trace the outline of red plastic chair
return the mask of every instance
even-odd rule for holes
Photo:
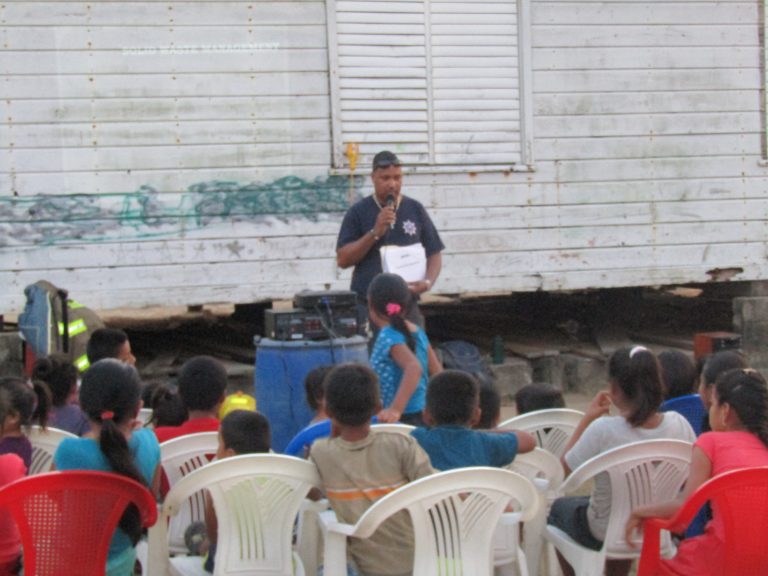
[[[711,501],[724,522],[725,545],[723,572],[718,574],[730,576],[753,576],[765,573],[768,566],[768,547],[765,542],[768,531],[768,467],[758,467],[737,470],[720,475],[707,481],[694,492],[673,517],[668,519],[650,518],[644,522],[644,536],[638,576],[651,576],[671,574],[661,561],[659,552],[660,530],[682,533],[705,502]]]
[[[124,476],[111,473],[91,471],[61,471],[25,477],[0,489],[0,507],[6,508],[17,523],[23,549],[24,573],[31,576],[104,576],[109,545],[118,523],[126,507],[132,502],[138,507],[143,527],[154,525],[157,518],[157,507],[154,497],[146,487]]]

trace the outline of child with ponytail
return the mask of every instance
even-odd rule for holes
[[[9,404],[8,411],[0,423],[0,454],[14,453],[21,457],[28,472],[31,463],[32,455],[32,446],[24,431],[35,423],[45,428],[51,404],[51,394],[47,386],[43,382],[35,381],[29,383],[22,379],[15,377],[0,378],[0,388],[6,390]]]
[[[683,490],[676,500],[662,504],[640,507],[634,510],[626,525],[627,542],[641,526],[643,518],[652,517],[670,518],[691,494],[708,479],[736,469],[763,466],[768,466],[768,387],[764,378],[755,370],[747,368],[727,371],[716,379],[708,416],[712,431],[703,433],[694,444],[689,477]],[[723,512],[712,506],[712,519],[707,523],[704,534],[691,538],[687,538],[679,545],[677,555],[671,559],[663,561],[667,572],[687,576],[706,576],[724,573],[723,566],[725,547],[723,528],[720,519]],[[746,523],[750,518],[742,518]]]
[[[20,568],[20,560],[21,548],[19,532],[13,517],[7,509],[0,509],[0,576],[8,576],[17,574]],[[26,468],[22,459],[15,453],[0,454],[0,488],[22,478],[26,475]],[[8,415],[11,407],[9,391],[0,387],[0,422],[4,421]]]
[[[594,397],[566,447],[562,461],[566,475],[591,458],[613,448],[639,441],[658,439],[673,439],[693,442],[696,436],[687,420],[677,412],[659,412],[664,390],[659,364],[655,355],[643,346],[617,349],[609,359],[608,368],[609,389],[600,392]],[[600,550],[607,531],[610,512],[610,483],[606,472],[595,477],[594,487],[591,496],[562,497],[554,501],[547,523],[564,531],[581,545],[594,550]],[[627,575],[631,567],[631,560],[607,560],[605,570],[606,575]],[[565,576],[574,574],[572,567],[560,556],[560,563]],[[612,404],[620,415],[608,416]]]
[[[405,281],[395,274],[384,273],[376,276],[369,286],[368,295],[369,315],[371,320],[380,330],[371,353],[370,364],[379,377],[381,402],[384,408],[377,416],[380,423],[394,422],[421,425],[428,377],[443,370],[423,329],[405,318],[412,303],[412,296]]]
[[[85,415],[77,404],[77,390],[78,368],[63,354],[55,353],[45,357],[38,359],[33,366],[32,379],[44,382],[48,387],[51,393],[51,409],[48,415],[48,425],[81,436],[89,431],[90,425]]]
[[[153,431],[146,428],[136,429],[135,424],[140,406],[140,382],[138,374],[133,366],[114,359],[104,359],[93,364],[83,376],[80,392],[80,405],[91,423],[91,431],[82,438],[62,440],[54,456],[54,467],[59,470],[92,470],[118,473],[148,486],[157,497],[159,481],[160,448]],[[141,537],[141,526],[138,511],[134,506],[128,506],[121,520],[110,545],[107,567],[107,576],[132,576],[136,557],[134,546]]]

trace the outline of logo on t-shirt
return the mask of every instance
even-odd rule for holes
[[[405,220],[403,223],[403,229],[404,233],[411,236],[415,236],[417,234],[417,230],[416,225],[413,221],[409,220]]]

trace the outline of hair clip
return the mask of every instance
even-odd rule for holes
[[[395,303],[388,303],[386,306],[386,312],[388,316],[392,316],[400,313],[402,309],[402,308],[399,304]]]
[[[112,420],[114,417],[114,412],[110,411],[103,411],[100,416],[102,421],[105,420]]]
[[[629,355],[630,358],[634,357],[635,354],[641,351],[645,351],[647,352],[649,351],[646,347],[638,345],[639,346],[635,346],[630,350]]]

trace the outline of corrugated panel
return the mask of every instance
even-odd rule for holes
[[[521,118],[517,0],[461,2],[442,0],[406,0],[394,2],[363,0],[336,2],[329,14],[332,47],[330,51],[334,102],[334,155],[337,166],[349,165],[344,151],[348,142],[360,143],[360,161],[364,166],[373,154],[384,147],[395,150],[407,164],[455,165],[510,164],[521,162]]]

